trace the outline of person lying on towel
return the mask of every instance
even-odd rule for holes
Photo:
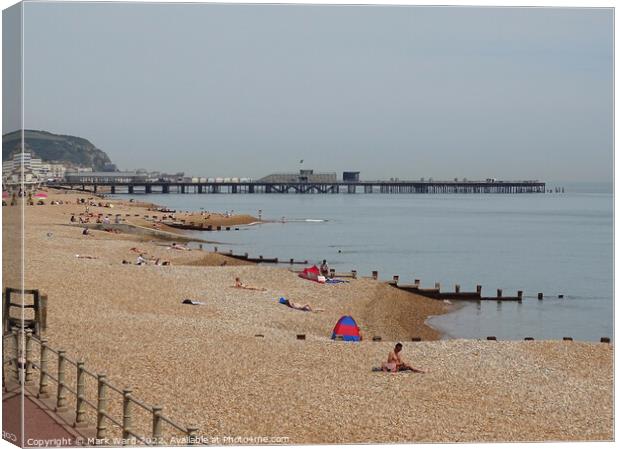
[[[403,346],[401,343],[397,343],[394,349],[389,353],[387,362],[382,363],[382,370],[385,371],[397,372],[400,371],[412,371],[418,373],[425,373],[425,371],[415,368],[408,364],[403,361],[400,355]]]

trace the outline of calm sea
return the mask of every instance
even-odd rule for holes
[[[474,195],[357,194],[321,195],[238,194],[202,195],[133,195],[137,198],[180,210],[231,211],[256,215],[262,210],[263,219],[286,220],[243,228],[239,231],[198,233],[203,238],[220,241],[220,249],[258,256],[303,259],[316,263],[325,258],[338,271],[357,270],[362,276],[378,269],[380,278],[389,279],[397,273],[404,284],[420,278],[423,288],[440,281],[443,290],[459,283],[462,291],[474,291],[476,283],[483,285],[483,295],[494,296],[497,288],[502,288],[504,296],[516,296],[516,290],[523,290],[525,297],[522,303],[468,303],[453,313],[431,318],[428,323],[444,332],[446,337],[483,338],[493,334],[499,339],[520,339],[529,336],[539,339],[556,339],[568,336],[581,340],[598,340],[603,336],[613,337],[613,196],[610,185],[568,185],[564,194]],[[535,299],[538,292],[544,292],[544,301]]]

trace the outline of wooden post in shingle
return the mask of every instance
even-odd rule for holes
[[[41,294],[39,298],[40,304],[40,332],[45,332],[47,328],[47,318],[48,302],[48,298],[47,294]]]
[[[20,365],[19,357],[20,349],[19,336],[19,332],[17,329],[13,329],[12,331],[14,346],[14,360],[13,358],[14,366],[14,380],[18,383],[20,380],[20,370],[19,363]]]

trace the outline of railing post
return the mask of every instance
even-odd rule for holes
[[[13,328],[12,333],[14,341],[15,350],[14,355],[14,380],[19,383],[20,380],[19,356],[20,349],[19,340],[19,331]]]
[[[161,418],[162,406],[153,406],[152,409],[153,416],[152,431],[153,444],[157,445],[161,445]]]
[[[131,394],[132,390],[128,388],[123,390],[123,434],[122,432],[123,445],[132,444],[128,441],[131,437],[130,432],[132,425]]]
[[[85,399],[85,382],[84,361],[79,361],[76,363],[77,367],[77,375],[76,380],[77,389],[75,420],[74,427],[77,427],[85,425],[85,412],[86,414],[84,401]]]
[[[98,387],[97,408],[97,416],[96,439],[106,439],[106,431],[107,429],[105,421],[105,415],[107,406],[106,389],[107,391],[106,378],[105,374],[97,374]]]
[[[58,367],[57,380],[58,378],[57,392],[56,411],[64,411],[66,408],[67,399],[66,401],[65,380],[65,367],[66,363],[65,356],[66,351],[62,350],[58,350]]]
[[[48,382],[47,376],[48,372],[48,353],[49,353],[47,344],[48,340],[42,336],[40,346],[40,370],[39,385],[39,389],[38,398],[45,398],[49,397]]]
[[[198,444],[197,437],[197,435],[198,427],[192,425],[187,427],[187,445],[194,445]]]
[[[33,378],[32,355],[32,329],[27,329],[25,333],[25,374],[24,385],[32,385],[33,383],[32,376]]]

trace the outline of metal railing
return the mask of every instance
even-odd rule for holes
[[[38,381],[38,397],[49,398],[53,396],[50,381],[56,384],[55,399],[55,411],[60,412],[69,411],[67,394],[75,398],[74,427],[85,427],[92,423],[87,422],[87,406],[96,414],[96,444],[109,444],[108,423],[122,431],[121,446],[141,444],[152,446],[165,444],[162,434],[162,426],[166,424],[185,436],[181,441],[175,441],[175,445],[185,444],[190,445],[198,443],[198,428],[194,426],[182,426],[164,415],[162,406],[147,404],[133,397],[131,388],[120,389],[108,381],[107,376],[102,373],[94,373],[86,369],[83,360],[75,361],[66,356],[66,351],[61,349],[57,350],[50,347],[46,338],[37,339],[30,330],[20,331],[15,329],[3,335],[3,383],[6,391],[5,376],[10,375],[14,381],[23,383],[30,386],[34,385],[35,372],[39,372]],[[134,425],[135,406],[151,414],[151,435],[140,434]],[[109,392],[121,395],[122,401],[122,417],[116,417],[109,410],[109,401],[113,398]],[[96,399],[88,399],[87,394],[86,381],[90,378],[96,380]],[[74,386],[67,378],[69,364],[75,368],[75,381]],[[34,357],[33,344],[39,344],[38,364]],[[50,369],[50,355],[56,358],[55,370]],[[12,366],[11,372],[6,372],[6,365]]]

